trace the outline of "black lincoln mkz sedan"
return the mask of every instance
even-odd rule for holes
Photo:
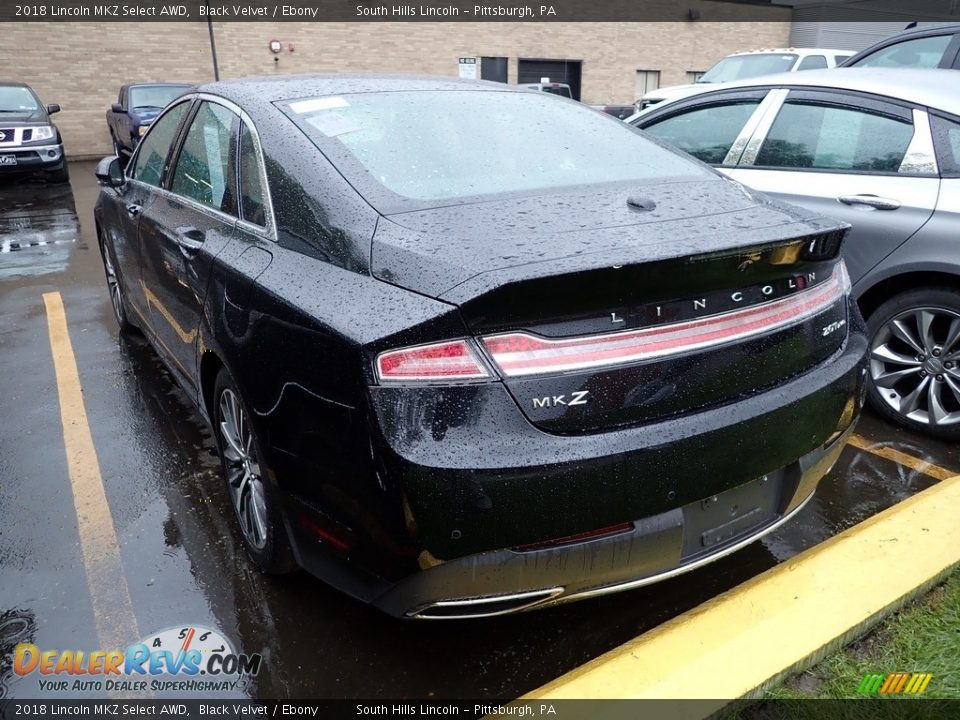
[[[678,574],[742,547],[797,514],[836,459],[861,409],[866,342],[839,253],[846,227],[804,211],[769,203],[709,168],[656,142],[628,125],[574,102],[497,84],[443,79],[341,75],[238,80],[206,85],[172,103],[154,122],[124,172],[113,157],[100,162],[96,223],[113,309],[122,328],[139,327],[212,425],[244,544],[259,567],[275,574],[301,566],[342,590],[399,617],[442,618],[493,615],[631,588]]]

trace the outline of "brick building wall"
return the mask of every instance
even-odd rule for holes
[[[636,70],[660,70],[662,86],[684,83],[687,71],[703,71],[720,58],[734,51],[787,45],[790,32],[789,9],[771,8],[768,13],[776,21],[758,22],[572,23],[213,23],[221,78],[266,74],[351,71],[408,72],[456,76],[459,56],[508,57],[509,82],[517,82],[518,58],[582,60],[582,100],[590,104],[634,102]],[[208,82],[213,76],[207,23],[131,23],[57,23],[7,24],[0,51],[0,63],[15,77],[31,84],[45,103],[59,102],[64,111],[54,118],[63,133],[69,157],[103,156],[111,149],[103,115],[124,82],[151,81]],[[285,44],[282,52],[275,56],[267,46],[273,38]],[[733,20],[738,6],[728,6]]]

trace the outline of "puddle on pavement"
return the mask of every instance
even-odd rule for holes
[[[16,180],[0,183],[0,280],[17,277],[40,275],[64,271],[75,249],[83,244],[72,188],[68,185],[48,185],[32,181]]]

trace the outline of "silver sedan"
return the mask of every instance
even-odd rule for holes
[[[845,68],[768,76],[724,85],[722,89],[659,105],[626,121],[710,164],[734,180],[773,197],[852,224],[844,251],[858,301],[871,333],[870,402],[881,414],[908,428],[947,438],[960,438],[960,130],[960,73],[949,70]]]

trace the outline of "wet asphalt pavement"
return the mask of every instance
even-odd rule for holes
[[[119,542],[124,573],[141,636],[170,626],[197,625],[218,629],[240,649],[264,654],[264,666],[249,693],[261,698],[511,698],[520,695],[934,483],[934,478],[850,445],[803,513],[775,534],[709,566],[658,585],[534,613],[462,622],[400,622],[353,602],[303,572],[278,579],[261,575],[245,558],[221,482],[213,439],[142,336],[120,336],[111,311],[95,236],[92,210],[97,193],[92,163],[73,164],[71,188],[7,182],[0,185],[0,557],[0,696],[38,697],[35,679],[14,677],[4,656],[17,642],[32,642],[43,648],[99,649],[91,592],[113,592],[111,588],[88,588],[67,466],[54,369],[42,293],[58,290],[62,295],[90,428]],[[960,450],[954,446],[906,433],[865,414],[857,433],[878,447],[890,447],[949,470],[960,470]]]

